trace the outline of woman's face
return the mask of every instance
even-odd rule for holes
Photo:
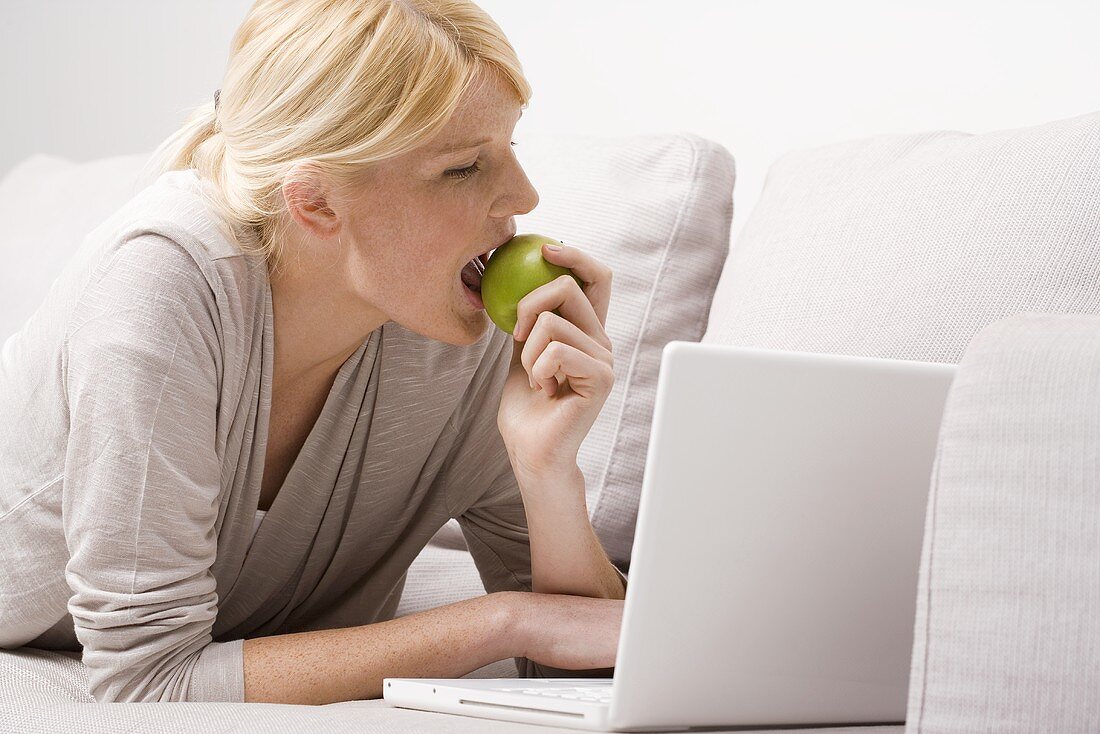
[[[417,149],[373,167],[349,200],[342,202],[340,240],[346,249],[347,283],[365,304],[419,334],[453,344],[471,344],[483,335],[489,322],[485,312],[469,302],[459,272],[474,256],[486,253],[516,234],[514,216],[534,210],[540,198],[513,154],[512,135],[522,113],[520,100],[494,75],[482,77],[463,101],[440,134]]]

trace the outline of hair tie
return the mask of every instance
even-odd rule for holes
[[[215,114],[217,114],[219,106],[220,98],[220,88],[214,92],[214,100]]]

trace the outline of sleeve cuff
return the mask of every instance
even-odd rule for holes
[[[210,642],[201,652],[192,672],[189,700],[205,702],[244,702],[244,686],[243,639],[224,642]]]

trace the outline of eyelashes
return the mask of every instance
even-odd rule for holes
[[[480,166],[476,160],[473,164],[465,168],[449,171],[447,172],[447,176],[458,179],[465,179],[471,177],[480,170]]]
[[[475,161],[472,165],[464,168],[447,171],[446,175],[452,178],[462,180],[469,178],[481,170],[479,162]],[[511,141],[510,144],[513,147],[517,145],[516,141]]]

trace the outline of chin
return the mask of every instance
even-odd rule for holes
[[[433,325],[434,328],[422,329],[409,327],[414,331],[430,339],[457,346],[469,346],[475,344],[483,338],[489,328],[495,328],[484,311],[463,313],[452,312],[451,316],[446,323]]]
[[[478,311],[460,318],[466,329],[459,332],[455,341],[449,342],[453,344],[467,346],[471,345],[481,340],[488,328],[495,328],[484,311]]]
[[[473,308],[466,299],[461,290],[461,282],[456,278],[455,283],[457,287],[452,295],[441,302],[431,304],[423,303],[421,313],[437,313],[437,318],[425,319],[409,319],[402,322],[405,327],[429,339],[457,346],[470,346],[484,338],[487,332],[495,328],[484,309]]]

